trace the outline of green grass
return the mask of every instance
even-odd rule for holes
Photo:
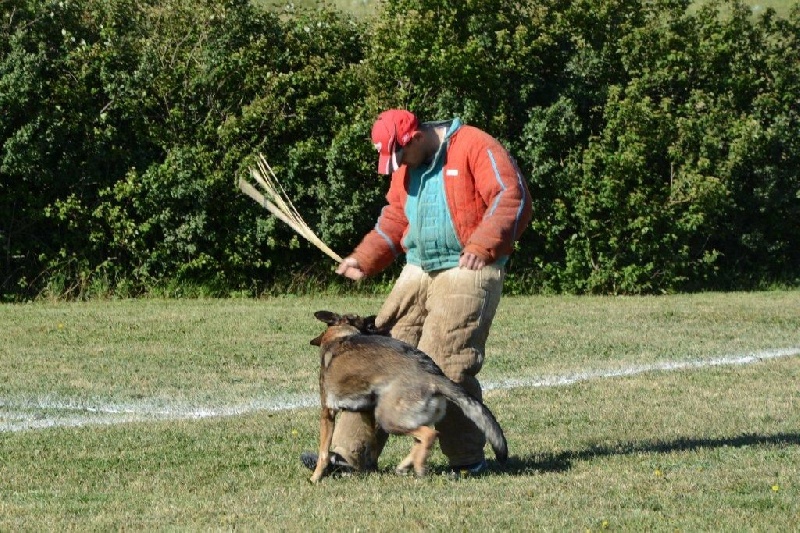
[[[391,438],[376,475],[326,479],[313,487],[296,457],[317,444],[318,426],[316,409],[273,410],[268,403],[276,398],[314,398],[318,357],[308,342],[321,328],[310,314],[317,309],[371,313],[381,304],[377,298],[287,298],[263,300],[151,300],[0,305],[0,472],[0,530],[128,529],[385,530],[716,530],[795,530],[800,502],[800,292],[782,292],[680,295],[664,297],[524,297],[503,299],[494,327],[482,379],[498,386],[485,397],[506,431],[511,451],[509,465],[482,478],[452,481],[440,475],[447,462],[437,449],[431,459],[432,474],[421,480],[397,477],[390,472],[410,446],[406,439]],[[614,371],[685,361],[707,363],[683,370],[642,372],[620,377],[590,377]],[[783,349],[786,355],[744,365],[709,365],[718,358]],[[559,386],[504,388],[505,379],[536,381],[549,376],[579,376],[576,382]],[[192,409],[241,407],[242,415],[188,419]],[[26,423],[54,426],[44,429],[17,430]],[[109,405],[129,413],[98,412]],[[89,425],[68,427],[75,420]]]

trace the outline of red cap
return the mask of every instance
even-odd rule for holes
[[[379,154],[378,172],[382,174],[390,174],[399,167],[399,163],[395,157],[397,149],[406,145],[418,128],[418,121],[415,115],[409,111],[397,109],[393,109],[382,112],[375,122],[372,129],[372,141]]]

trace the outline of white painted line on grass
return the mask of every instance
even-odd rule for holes
[[[103,400],[69,400],[46,396],[24,400],[0,399],[0,432],[11,432],[59,427],[77,427],[89,425],[109,425],[145,421],[186,420],[233,416],[263,411],[284,411],[318,406],[318,395],[278,395],[269,399],[252,401],[238,405],[214,407],[199,407],[167,400],[154,400],[124,403],[107,403]],[[565,375],[525,378],[513,378],[482,382],[485,391],[510,389],[566,386],[589,380],[632,376],[650,372],[666,372],[724,366],[748,365],[762,361],[800,355],[800,347],[768,350],[746,354],[687,361],[672,361],[602,370],[596,370]]]
[[[310,407],[318,405],[318,396],[306,395],[283,395],[272,399],[257,401],[231,406],[209,407],[197,407],[178,402],[169,404],[163,401],[144,401],[124,404],[114,403],[103,404],[101,400],[59,400],[48,397],[21,401],[12,401],[0,399],[0,432],[17,431],[58,427],[76,427],[88,425],[108,425],[132,422],[173,420],[194,420],[208,418],[233,416],[262,411],[283,411]]]
[[[649,372],[672,371],[720,366],[734,366],[751,364],[766,360],[800,355],[800,346],[795,348],[768,350],[749,354],[690,361],[671,361],[613,369],[592,371],[561,376],[555,376],[536,378],[510,378],[505,380],[482,383],[483,390],[523,388],[552,387],[570,385],[587,380],[631,376]]]

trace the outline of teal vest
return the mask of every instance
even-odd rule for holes
[[[463,247],[458,238],[450,213],[444,187],[444,169],[449,138],[461,125],[461,121],[457,118],[451,122],[443,141],[429,166],[421,166],[409,172],[410,178],[405,208],[405,213],[409,223],[409,228],[403,244],[406,249],[406,259],[408,263],[418,266],[428,272],[457,267]],[[447,125],[449,122],[429,123],[434,126]]]

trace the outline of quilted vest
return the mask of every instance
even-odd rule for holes
[[[403,246],[406,250],[406,260],[428,272],[456,267],[463,247],[457,236],[450,213],[444,186],[444,167],[449,138],[461,125],[460,119],[456,119],[435,125],[450,125],[430,165],[410,170],[410,176],[405,207],[406,216],[409,222],[408,231],[403,241]]]

